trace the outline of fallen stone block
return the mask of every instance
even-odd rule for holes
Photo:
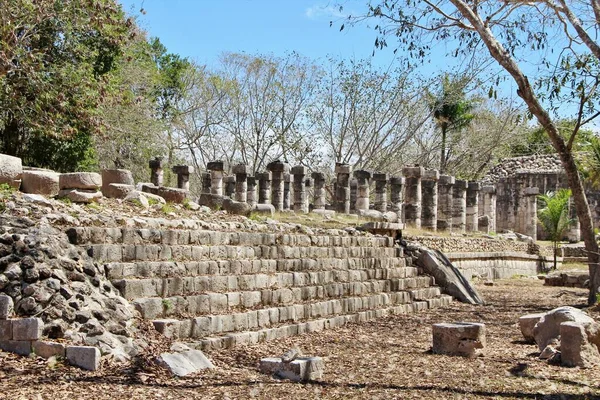
[[[135,184],[131,171],[124,169],[104,169],[101,171],[102,185],[102,191],[105,196],[110,198],[105,191],[107,191],[110,184],[120,184],[130,186],[134,186]]]
[[[166,368],[175,375],[182,377],[201,370],[214,367],[211,361],[199,350],[195,350],[183,345],[178,344],[177,346],[174,346],[170,349],[176,352],[168,353],[162,353],[158,359],[158,363]]]
[[[74,366],[84,369],[93,371],[99,369],[101,354],[98,348],[91,346],[66,346],[66,358],[69,363]]]
[[[99,200],[103,197],[101,192],[93,190],[88,190],[80,189],[82,190],[72,189],[63,189],[59,191],[58,196],[60,198],[66,198],[73,202],[78,203],[91,203]]]
[[[73,173],[66,173],[60,174],[59,179],[59,189],[73,189],[94,190],[98,190],[102,185],[102,180],[101,175],[97,173],[87,172],[75,172]]]
[[[22,200],[32,203],[42,205],[50,207],[53,207],[51,201],[47,199],[44,195],[38,194],[24,193],[22,198],[24,199]]]
[[[5,320],[8,318],[12,317],[12,316],[14,312],[14,304],[13,299],[9,296],[4,294],[0,294],[0,320]]]
[[[222,208],[230,214],[247,216],[251,214],[252,208],[248,203],[235,201],[228,198],[223,198]]]
[[[56,196],[59,191],[59,173],[49,170],[24,170],[22,176],[22,181],[20,190],[25,193],[36,194],[51,196]]]
[[[16,319],[12,320],[12,328],[13,340],[18,341],[31,341],[41,339],[44,323],[41,318],[24,318],[22,319]]]
[[[324,364],[321,357],[298,357],[289,362],[285,362],[280,358],[264,358],[260,360],[259,368],[261,372],[271,375],[274,375],[281,378],[299,382],[314,380],[322,378],[324,368]]]
[[[522,333],[526,341],[530,343],[535,343],[535,339],[533,331],[535,326],[541,319],[545,314],[543,313],[537,313],[533,314],[529,314],[519,317],[519,326]]]
[[[441,323],[433,325],[433,353],[440,354],[455,355],[469,357],[473,357],[477,355],[478,349],[483,349],[486,343],[485,330],[485,325],[480,323],[470,323],[461,322],[457,323]]]
[[[61,343],[42,341],[37,340],[32,343],[32,351],[37,355],[43,358],[47,359],[54,356],[62,357],[64,358],[66,353],[66,349],[65,345]]]
[[[171,188],[160,186],[146,185],[142,185],[142,192],[146,193],[150,193],[162,197],[167,202],[182,204],[188,197],[189,191],[182,189]]]
[[[22,174],[23,170],[22,165],[22,161],[20,158],[7,155],[3,154],[0,154],[0,184],[5,183],[11,185],[14,189],[19,189],[21,182]]]
[[[275,213],[275,209],[273,205],[271,204],[257,204],[252,208],[252,213],[254,213],[262,215],[266,215],[272,217]]]
[[[175,319],[160,319],[152,321],[155,328],[158,332],[169,338],[178,338],[180,330],[180,321]]]
[[[561,349],[561,362],[564,366],[589,368],[600,365],[600,354],[599,350],[600,342],[600,323],[583,323],[568,321],[560,324]]]
[[[110,198],[125,199],[130,193],[135,191],[135,186],[126,184],[115,183],[111,183],[103,187],[102,193],[105,197]]]
[[[223,202],[225,198],[224,196],[215,194],[207,193],[202,193],[198,200],[198,204],[208,207],[211,209],[221,209],[223,206]]]
[[[4,351],[9,352],[23,356],[28,356],[31,352],[31,341],[25,340],[24,341],[20,340],[10,340],[6,341],[0,341],[0,349]]]
[[[541,352],[551,341],[559,338],[560,334],[560,325],[561,323],[570,321],[582,323],[591,323],[595,321],[584,312],[574,307],[565,306],[554,309],[546,313],[535,326],[533,332],[536,344]]]

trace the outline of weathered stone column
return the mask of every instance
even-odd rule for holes
[[[382,173],[373,173],[373,179],[375,182],[375,202],[374,206],[375,210],[379,211],[383,213],[387,212],[388,205],[387,196],[387,187],[389,178],[388,174]]]
[[[355,179],[351,179],[350,182],[350,212],[355,214],[356,210],[356,205],[358,190],[358,181]]]
[[[336,163],[335,169],[336,179],[336,196],[335,201],[336,207],[336,211],[340,213],[349,214],[350,212],[350,182],[351,166],[347,164],[340,163]]]
[[[285,172],[284,177],[284,190],[283,209],[286,210],[290,210],[292,202],[291,201],[291,192],[290,188],[291,182],[293,179],[291,174]]]
[[[223,161],[215,161],[207,163],[207,168],[210,172],[211,176],[211,194],[222,196],[223,194],[223,189],[224,165]]]
[[[438,197],[438,186],[439,172],[436,170],[425,170],[421,183],[422,208],[421,215],[421,224],[422,228],[434,231],[437,231]]]
[[[250,207],[254,207],[257,203],[257,182],[255,177],[253,176],[248,176],[246,180],[247,182],[247,198],[246,202]]]
[[[463,233],[466,232],[466,193],[468,185],[468,182],[464,180],[456,180],[452,190],[453,197],[452,216],[452,230]]]
[[[390,192],[391,210],[397,213],[399,218],[400,222],[404,222],[403,209],[403,189],[405,182],[404,177],[392,176],[389,181],[390,185]]]
[[[422,206],[421,179],[424,173],[424,168],[419,166],[414,167],[404,167],[402,171],[405,178],[405,202],[404,206],[405,222],[409,226],[419,229],[421,228],[421,210]]]
[[[484,186],[481,188],[480,197],[479,213],[482,217],[484,215],[488,217],[488,232],[496,232],[496,188],[491,185],[488,186]]]
[[[236,187],[236,180],[235,176],[227,176],[222,180],[224,180],[225,192],[225,196],[229,197],[233,199],[235,193]]]
[[[282,211],[284,208],[284,174],[289,172],[289,165],[284,163],[279,160],[275,160],[267,165],[267,170],[271,171],[272,177],[272,194],[271,201],[276,211]]]
[[[261,173],[257,173],[256,178],[258,181],[258,204],[271,204],[271,181],[272,179],[271,172],[265,172]]]
[[[204,172],[201,177],[202,181],[202,193],[203,193],[207,194],[211,192],[211,173],[209,172]]]
[[[149,167],[151,170],[151,175],[150,179],[151,183],[157,186],[163,186],[163,178],[162,159],[158,157],[149,161]]]
[[[447,231],[452,230],[453,224],[452,225],[453,211],[453,187],[455,183],[455,178],[448,175],[443,175],[439,177],[438,184],[438,202],[437,225],[437,229],[441,231]]]
[[[235,200],[239,202],[247,202],[248,189],[248,185],[247,181],[249,169],[247,165],[243,164],[236,164],[232,169],[232,171],[235,175]]]
[[[535,187],[525,188],[524,192],[526,204],[525,217],[525,230],[524,234],[531,237],[535,242],[537,239],[537,198],[539,194],[539,188]]]
[[[370,180],[372,175],[370,171],[362,170],[356,170],[352,173],[357,182],[357,196],[355,205],[355,209],[357,212],[369,210],[370,202]]]
[[[568,213],[569,217],[572,221],[569,227],[567,234],[567,238],[570,243],[576,243],[581,241],[581,236],[580,223],[576,211],[574,202],[573,197],[570,197],[568,204]]]
[[[313,185],[313,180],[309,177],[307,178],[306,178],[304,182],[305,186],[305,199],[306,209],[308,213],[310,210],[310,192]]]
[[[314,181],[314,193],[313,208],[316,210],[321,210],[325,209],[326,202],[325,179],[325,174],[318,172],[313,172],[311,175]]]
[[[294,204],[294,212],[299,213],[307,213],[308,211],[306,200],[306,193],[305,182],[304,182],[307,171],[307,168],[303,166],[294,166],[291,170],[293,177]]]
[[[189,178],[190,174],[194,173],[194,167],[186,165],[181,165],[177,166],[173,166],[172,169],[173,173],[177,174],[177,188],[189,191]]]
[[[479,220],[478,201],[479,193],[481,186],[479,182],[472,181],[468,183],[466,198],[466,230],[471,232],[478,231],[478,218]]]

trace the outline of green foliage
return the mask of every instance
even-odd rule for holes
[[[159,201],[156,199],[152,197],[147,197],[148,202],[150,206],[157,204],[159,204]]]
[[[170,312],[173,308],[173,304],[171,300],[167,299],[163,299],[162,302],[163,308],[165,311],[166,312]]]
[[[560,241],[573,221],[569,216],[568,209],[569,200],[571,196],[571,189],[561,189],[556,192],[550,192],[537,196],[544,207],[538,211],[538,219],[549,238],[553,242],[554,254],[554,267],[556,270],[556,259]]]
[[[175,209],[172,204],[168,203],[162,205],[161,210],[163,213],[167,214],[175,212]]]
[[[94,148],[92,146],[93,142],[89,133],[85,132],[79,132],[68,138],[59,138],[37,134],[31,137],[28,146],[28,150],[23,158],[24,164],[42,168],[48,168],[61,172],[84,171],[92,171],[97,170],[98,162]]]
[[[510,152],[512,156],[522,156],[542,154],[554,154],[556,152],[544,128],[538,126],[529,130],[523,141],[515,142],[510,147]],[[589,151],[595,137],[593,131],[586,129],[580,129],[576,136],[573,147],[573,151]],[[575,129],[576,122],[571,120],[561,120],[556,122],[560,134],[566,141]]]

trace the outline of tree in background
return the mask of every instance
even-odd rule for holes
[[[568,207],[571,196],[571,190],[567,189],[561,189],[556,192],[550,192],[537,196],[542,204],[542,208],[538,212],[538,219],[544,230],[553,244],[553,251],[554,269],[557,269],[557,258],[560,242],[573,221],[569,216]]]
[[[472,122],[475,117],[473,113],[475,105],[473,99],[467,99],[465,92],[466,79],[455,77],[446,74],[441,77],[441,84],[439,92],[435,94],[428,91],[428,100],[436,125],[441,129],[441,140],[439,170],[440,174],[444,174],[447,169],[448,159],[453,146],[448,146],[448,135],[452,132],[458,134]]]

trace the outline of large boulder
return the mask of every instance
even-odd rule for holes
[[[33,170],[23,170],[22,176],[21,191],[25,193],[38,194],[49,196],[56,196],[59,191],[59,173],[49,170],[31,169]]]
[[[600,344],[600,324],[595,322],[589,323],[569,322],[560,323],[561,348],[561,362],[564,366],[589,368],[600,364],[600,354],[599,350]]]
[[[535,326],[542,318],[546,314],[542,313],[537,313],[533,314],[529,314],[519,317],[519,326],[522,333],[525,339],[529,343],[535,343],[535,339],[533,331]]]
[[[102,192],[104,196],[108,198],[112,198],[123,199],[127,197],[127,195],[136,190],[134,185],[123,184],[119,183],[111,183],[106,186],[103,182],[103,187]]]
[[[486,342],[485,329],[485,325],[480,323],[460,322],[458,323],[442,323],[434,324],[432,328],[433,334],[433,342],[432,351],[436,354],[441,354],[454,355],[468,357],[473,357],[477,355],[479,349],[484,349]]]
[[[108,194],[114,194],[110,190],[109,185],[112,184],[135,185],[132,173],[128,170],[124,169],[105,169],[101,171],[102,177],[102,191],[105,197],[115,197]]]
[[[59,181],[59,187],[61,190],[66,189],[75,189],[94,190],[98,190],[102,185],[102,179],[99,173],[85,172],[75,172],[73,173],[66,173],[60,174]]]
[[[591,323],[595,321],[584,312],[576,308],[568,306],[564,306],[552,310],[546,313],[535,326],[533,330],[534,339],[540,351],[541,351],[552,341],[560,338],[560,327],[561,323],[570,321],[580,323]]]
[[[20,158],[7,155],[3,154],[0,154],[0,184],[8,184],[18,190],[21,183],[22,172],[23,170],[22,165],[22,161]]]
[[[232,200],[229,198],[224,198],[223,203],[223,209],[230,214],[238,215],[249,216],[253,208],[248,204],[244,202],[240,202]]]
[[[171,348],[171,353],[162,353],[158,359],[158,363],[175,375],[182,377],[199,371],[203,369],[214,368],[214,366],[208,358],[199,350],[192,349],[180,343],[175,343]]]
[[[64,198],[68,199],[73,202],[78,203],[87,203],[98,202],[103,197],[101,192],[92,190],[63,189],[59,191],[58,196],[60,198]]]

